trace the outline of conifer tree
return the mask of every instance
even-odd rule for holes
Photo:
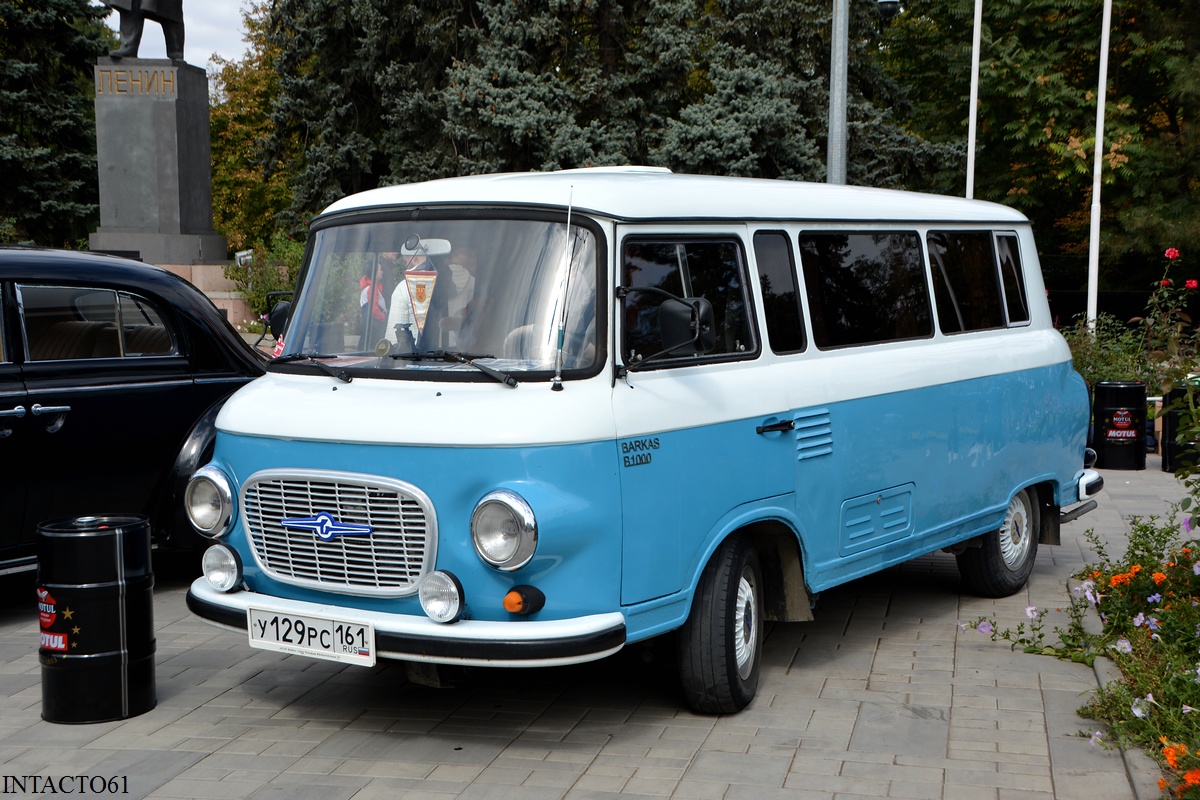
[[[54,246],[74,246],[92,230],[98,220],[98,182],[96,162],[93,73],[96,57],[106,53],[112,41],[102,22],[109,10],[82,0],[8,0],[0,3],[0,175],[4,176],[0,202],[0,240],[25,241]]]

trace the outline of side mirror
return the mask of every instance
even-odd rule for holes
[[[291,303],[288,301],[282,301],[275,304],[269,312],[268,325],[272,337],[278,340],[282,333],[287,321],[291,308]]]
[[[694,298],[668,299],[659,306],[659,323],[664,354],[676,355],[709,353],[715,348],[716,340],[714,316],[711,304],[706,298]]]

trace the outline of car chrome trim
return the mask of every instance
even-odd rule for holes
[[[241,485],[238,506],[254,560],[269,577],[290,585],[362,596],[401,597],[416,594],[418,581],[434,567],[437,545],[437,518],[431,499],[417,487],[404,481],[371,475],[322,470],[269,469],[254,473]],[[368,526],[372,533],[324,538],[317,528],[297,526],[295,520],[316,519],[323,514],[340,525]]]
[[[421,616],[400,615],[346,608],[338,612],[373,625],[376,632],[376,648],[380,657],[411,661],[486,666],[559,666],[597,660],[620,650],[626,642],[625,616],[619,612],[602,613],[561,620],[482,621],[462,620],[453,625],[443,625]],[[248,607],[284,614],[329,616],[329,605],[287,599],[246,591],[222,594],[211,588],[202,577],[192,583],[186,597],[188,609],[212,625],[245,632]]]

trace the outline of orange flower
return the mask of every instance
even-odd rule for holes
[[[1163,754],[1164,758],[1172,769],[1178,769],[1179,763],[1179,759],[1181,755],[1187,755],[1187,749],[1180,746],[1170,745],[1163,746]]]
[[[1142,570],[1142,566],[1135,564],[1130,568],[1129,573],[1131,575],[1136,575]]]
[[[1159,572],[1154,572],[1152,577],[1156,585],[1160,584],[1168,579],[1165,573]]]
[[[1200,769],[1191,769],[1183,775],[1183,779],[1186,785],[1193,786],[1200,784]]]

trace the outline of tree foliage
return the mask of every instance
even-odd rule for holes
[[[1102,5],[1092,0],[991,0],[983,5],[975,196],[1015,206],[1033,218],[1044,253],[1042,261],[1053,284],[1074,289],[1085,282],[1090,216]],[[1154,280],[1158,256],[1168,245],[1194,252],[1200,245],[1200,167],[1189,131],[1195,121],[1200,83],[1200,39],[1189,15],[1197,4],[1149,0],[1141,3],[1121,3],[1114,7],[1103,157],[1102,282],[1108,288],[1143,288]],[[907,0],[903,12],[886,32],[881,58],[890,74],[907,87],[913,110],[904,120],[914,131],[935,142],[964,142],[967,132],[973,0]],[[958,162],[933,181],[933,188],[960,192],[966,176]]]
[[[93,96],[93,67],[97,56],[106,53],[113,39],[102,22],[109,9],[83,0],[0,0],[0,175],[5,176],[0,194],[0,241],[25,241],[54,246],[73,246],[93,229],[98,219],[98,187]]]
[[[267,39],[278,54],[279,90],[271,107],[270,157],[291,180],[293,217],[303,219],[345,194],[386,184],[473,173],[634,163],[661,165],[684,171],[823,180],[828,90],[830,4],[822,0],[416,0],[399,4],[382,0],[276,0],[266,12]],[[890,108],[902,104],[900,90],[867,55],[878,39],[875,2],[854,0],[851,64],[849,181],[894,186],[927,181],[958,146],[924,142],[893,120]]]
[[[214,227],[227,238],[232,250],[260,247],[271,240],[279,226],[277,218],[290,207],[291,197],[286,174],[270,166],[264,143],[274,130],[268,112],[279,92],[279,79],[275,67],[279,55],[267,39],[264,24],[265,0],[251,0],[249,7],[242,12],[248,46],[247,54],[240,60],[231,62],[214,55],[213,62],[218,68],[211,81],[212,87],[210,119],[214,218]],[[293,142],[284,152],[294,152],[296,148]]]

